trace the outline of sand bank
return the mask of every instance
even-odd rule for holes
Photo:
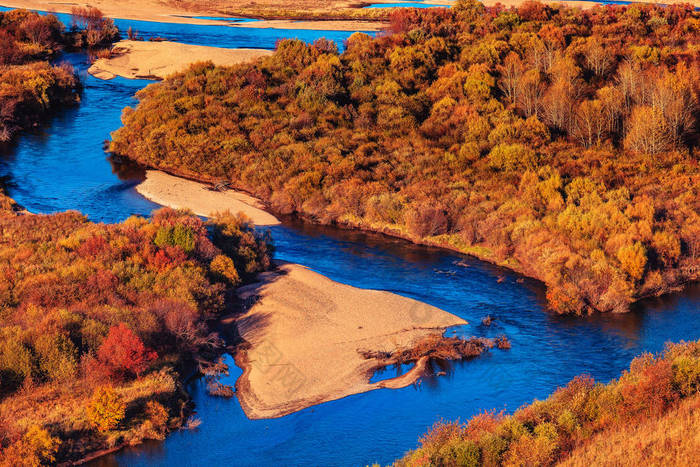
[[[382,29],[383,23],[360,21],[309,21],[297,22],[282,20],[266,20],[253,22],[233,23],[229,21],[214,19],[204,19],[199,17],[207,17],[216,18],[225,16],[213,5],[209,6],[205,5],[190,8],[177,6],[170,3],[157,0],[92,0],[88,3],[79,1],[23,0],[0,0],[0,5],[12,8],[20,8],[61,13],[71,13],[72,8],[77,7],[91,6],[100,9],[106,17],[130,20],[188,24],[211,25],[224,25],[236,27],[250,27],[284,29],[301,29],[371,31]],[[227,3],[219,6],[233,6]]]
[[[139,78],[155,78],[162,79],[171,74],[185,70],[191,63],[203,61],[212,61],[215,65],[226,66],[252,61],[260,57],[271,55],[271,51],[259,49],[228,49],[215,47],[191,45],[166,41],[156,42],[123,40],[114,45],[111,57],[98,59],[88,70],[92,75],[102,79],[110,79],[116,76],[134,79]]]
[[[213,190],[209,185],[173,176],[160,171],[148,170],[146,174],[146,180],[137,186],[136,190],[146,198],[158,204],[178,209],[188,209],[198,215],[209,217],[214,213],[228,210],[234,213],[242,212],[253,221],[256,226],[266,226],[280,224],[279,220],[269,213],[263,210],[264,206],[259,200],[243,193],[232,190],[220,191]]]
[[[230,24],[234,27],[259,28],[288,29],[316,30],[337,31],[379,31],[388,26],[388,23],[379,21],[353,20],[288,20],[284,19],[274,20],[271,19],[252,22],[238,23]]]
[[[316,404],[380,388],[398,388],[410,385],[424,374],[427,358],[421,358],[410,372],[397,378],[370,383],[370,377],[381,365],[378,360],[365,358],[358,352],[370,350],[389,352],[411,346],[428,335],[443,332],[447,327],[467,324],[463,319],[426,304],[384,291],[364,290],[335,282],[300,265],[284,263],[279,265],[279,270],[261,275],[261,282],[238,289],[242,300],[254,300],[252,307],[235,321],[247,348],[237,354],[237,362],[245,371],[236,384],[238,398],[247,416],[252,419],[279,417]]]

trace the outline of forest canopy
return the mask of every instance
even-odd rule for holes
[[[292,39],[280,42],[274,55],[252,64],[224,68],[202,63],[138,92],[139,106],[123,111],[123,127],[114,133],[110,150],[144,164],[201,179],[226,179],[264,199],[278,212],[298,214],[315,221],[359,227],[453,248],[508,267],[545,282],[550,306],[559,313],[622,311],[639,298],[668,292],[700,277],[700,174],[698,170],[698,111],[700,14],[689,5],[597,6],[589,10],[527,2],[516,8],[486,7],[474,0],[461,0],[452,9],[404,9],[392,13],[390,32],[375,38],[356,32],[339,55],[334,43],[321,39],[310,45]]]

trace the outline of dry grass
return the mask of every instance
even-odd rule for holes
[[[614,430],[608,430],[597,435],[584,445],[573,451],[570,457],[558,465],[572,467],[586,467],[596,465],[613,465],[618,467],[655,466],[686,466],[697,465],[700,454],[700,394],[683,402],[658,420],[648,420],[639,424],[629,424]]]

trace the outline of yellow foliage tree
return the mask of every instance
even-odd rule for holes
[[[59,439],[50,435],[47,430],[33,425],[23,436],[23,437],[0,452],[0,467],[36,467],[44,465],[52,465],[55,461],[55,456],[59,446]]]
[[[646,251],[643,245],[639,242],[635,242],[634,244],[620,247],[617,252],[617,257],[621,264],[622,268],[629,276],[635,280],[638,280],[642,278],[647,261]]]
[[[126,404],[111,386],[102,386],[96,389],[86,410],[90,423],[100,431],[104,432],[116,428],[125,415]]]
[[[666,264],[672,264],[679,258],[681,251],[680,241],[674,234],[666,231],[662,231],[654,233],[652,243],[653,241],[653,246],[656,251],[661,257]]]
[[[217,255],[212,261],[209,268],[216,278],[217,279],[227,283],[232,286],[236,285],[241,281],[232,259],[224,255]]]
[[[668,150],[672,144],[672,139],[667,124],[661,111],[652,107],[646,106],[639,106],[634,108],[627,124],[627,134],[624,141],[625,147],[633,151],[651,154],[656,154]]]

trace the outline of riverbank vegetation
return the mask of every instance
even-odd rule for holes
[[[345,52],[339,55],[333,42],[320,40],[311,45],[292,40],[280,42],[274,55],[254,63],[225,69],[202,64],[138,92],[139,106],[123,112],[124,127],[113,134],[112,151],[147,165],[204,180],[228,180],[268,202],[279,213],[295,213],[315,221],[364,228],[455,249],[513,269],[546,283],[550,307],[559,313],[620,312],[641,297],[664,294],[700,277],[700,175],[698,168],[699,13],[690,6],[598,6],[588,10],[526,2],[516,8],[485,7],[477,1],[463,0],[450,9],[400,10],[391,14],[391,33],[374,38],[358,33],[349,38]]]
[[[65,48],[107,47],[119,34],[111,19],[104,19],[98,9],[90,8],[76,8],[73,14],[75,26],[67,31],[62,23],[53,15],[43,15],[27,10],[13,10],[0,13],[0,142],[9,141],[18,130],[36,125],[39,121],[52,111],[62,106],[74,104],[79,101],[80,82],[69,64],[51,64]]]
[[[132,217],[117,225],[93,224],[76,211],[49,215],[21,213],[9,198],[2,196],[0,216],[0,466],[52,464],[78,460],[89,454],[150,439],[162,439],[166,433],[185,422],[187,397],[180,382],[195,370],[195,359],[216,357],[221,340],[210,331],[205,320],[226,309],[231,289],[270,266],[271,245],[243,219],[226,214],[206,222],[183,212],[166,209],[157,210],[150,219]]]
[[[421,440],[421,446],[394,464],[399,467],[419,466],[538,465],[617,465],[621,466],[650,465],[692,465],[697,457],[700,420],[700,345],[700,341],[671,345],[660,355],[645,354],[635,359],[619,379],[606,384],[595,383],[588,375],[578,377],[543,401],[536,401],[507,416],[491,411],[474,417],[466,423],[438,423]]]

